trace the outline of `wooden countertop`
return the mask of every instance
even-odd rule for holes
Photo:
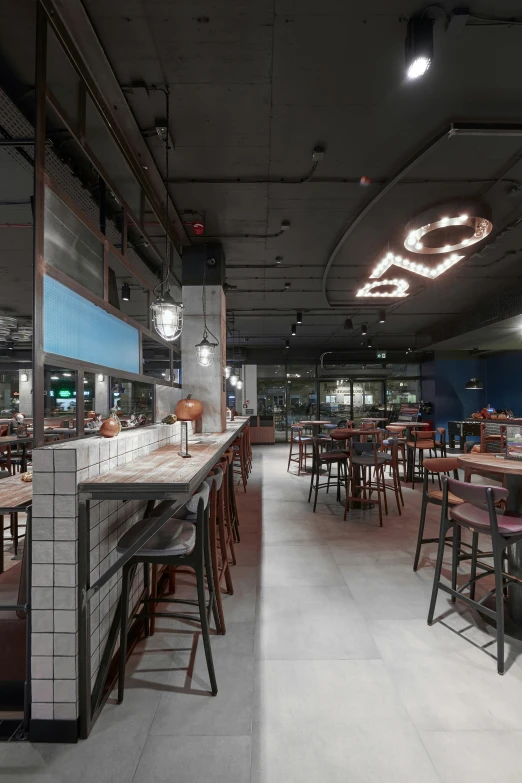
[[[516,475],[522,477],[522,462],[506,459],[502,456],[497,457],[493,454],[475,453],[469,453],[457,457],[460,464],[464,466],[473,467],[493,473],[498,473],[504,475]]]
[[[32,482],[23,482],[20,477],[20,473],[0,480],[0,513],[4,510],[17,508],[26,505],[32,501]]]
[[[212,467],[249,421],[249,417],[242,417],[227,423],[224,433],[212,433],[194,434],[189,441],[190,460],[178,456],[179,444],[166,446],[106,473],[79,484],[79,491],[89,496],[117,497],[122,499],[143,498],[170,498],[189,493],[196,489]]]

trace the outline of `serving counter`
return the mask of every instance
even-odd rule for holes
[[[33,461],[33,630],[32,634],[33,676],[31,740],[71,742],[87,736],[105,700],[107,678],[117,641],[121,585],[121,569],[135,551],[118,558],[116,551],[117,542],[132,525],[145,517],[150,518],[150,525],[136,544],[137,549],[157,532],[179,506],[184,503],[248,422],[246,417],[227,424],[224,433],[193,434],[189,441],[192,458],[179,458],[180,425],[153,425],[137,431],[122,431],[118,437],[109,440],[98,437],[69,442],[61,442],[35,450]],[[142,568],[137,570],[131,593],[131,605],[136,607],[144,591]]]

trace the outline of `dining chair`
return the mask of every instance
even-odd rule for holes
[[[291,463],[296,462],[298,466],[298,471],[297,475],[300,476],[302,470],[306,470],[307,459],[312,455],[307,452],[307,447],[312,445],[313,440],[312,437],[303,436],[303,425],[291,425],[290,430],[290,448],[287,468],[287,472],[289,472]],[[293,455],[293,449],[297,444],[297,456]]]

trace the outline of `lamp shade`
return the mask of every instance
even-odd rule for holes
[[[197,361],[202,366],[208,366],[212,364],[214,357],[214,352],[217,344],[209,342],[205,334],[200,343],[196,344],[195,349],[196,347]]]
[[[168,292],[158,298],[151,306],[154,326],[158,334],[165,340],[170,342],[178,339],[181,334],[183,326],[183,305],[174,302],[174,301]]]
[[[233,368],[232,372],[229,378],[229,383],[230,381],[231,386],[235,387],[236,386],[238,381],[238,377],[235,371],[235,368]]]
[[[466,384],[465,388],[467,389],[465,390],[481,390],[485,387],[483,387],[483,382],[478,378],[471,378]]]

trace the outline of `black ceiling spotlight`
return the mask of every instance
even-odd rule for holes
[[[379,311],[379,323],[385,323],[386,318],[386,314],[384,310],[380,310],[382,311]]]
[[[291,326],[291,335],[293,336],[297,335],[296,334],[297,327],[295,323],[294,322]]]
[[[123,302],[124,301],[130,301],[130,287],[128,283],[124,283],[123,282],[121,292]]]
[[[433,57],[433,28],[434,20],[429,18],[424,17],[422,18],[412,18],[408,21],[405,45],[405,54],[406,74],[409,80],[414,80],[424,75],[430,67]]]
[[[466,383],[465,388],[467,390],[481,390],[485,387],[483,387],[483,383],[479,378],[473,377]]]
[[[287,339],[285,343],[285,348],[288,349],[290,348],[290,341]]]
[[[363,336],[367,334],[367,324],[365,323],[364,322],[361,326],[361,333]]]
[[[367,348],[372,348],[373,344],[373,340],[372,338],[368,338],[367,341]]]
[[[344,330],[349,331],[353,331],[353,323],[351,318],[346,318],[344,324]]]
[[[296,320],[297,324],[302,324],[302,313],[301,311],[297,311]]]

